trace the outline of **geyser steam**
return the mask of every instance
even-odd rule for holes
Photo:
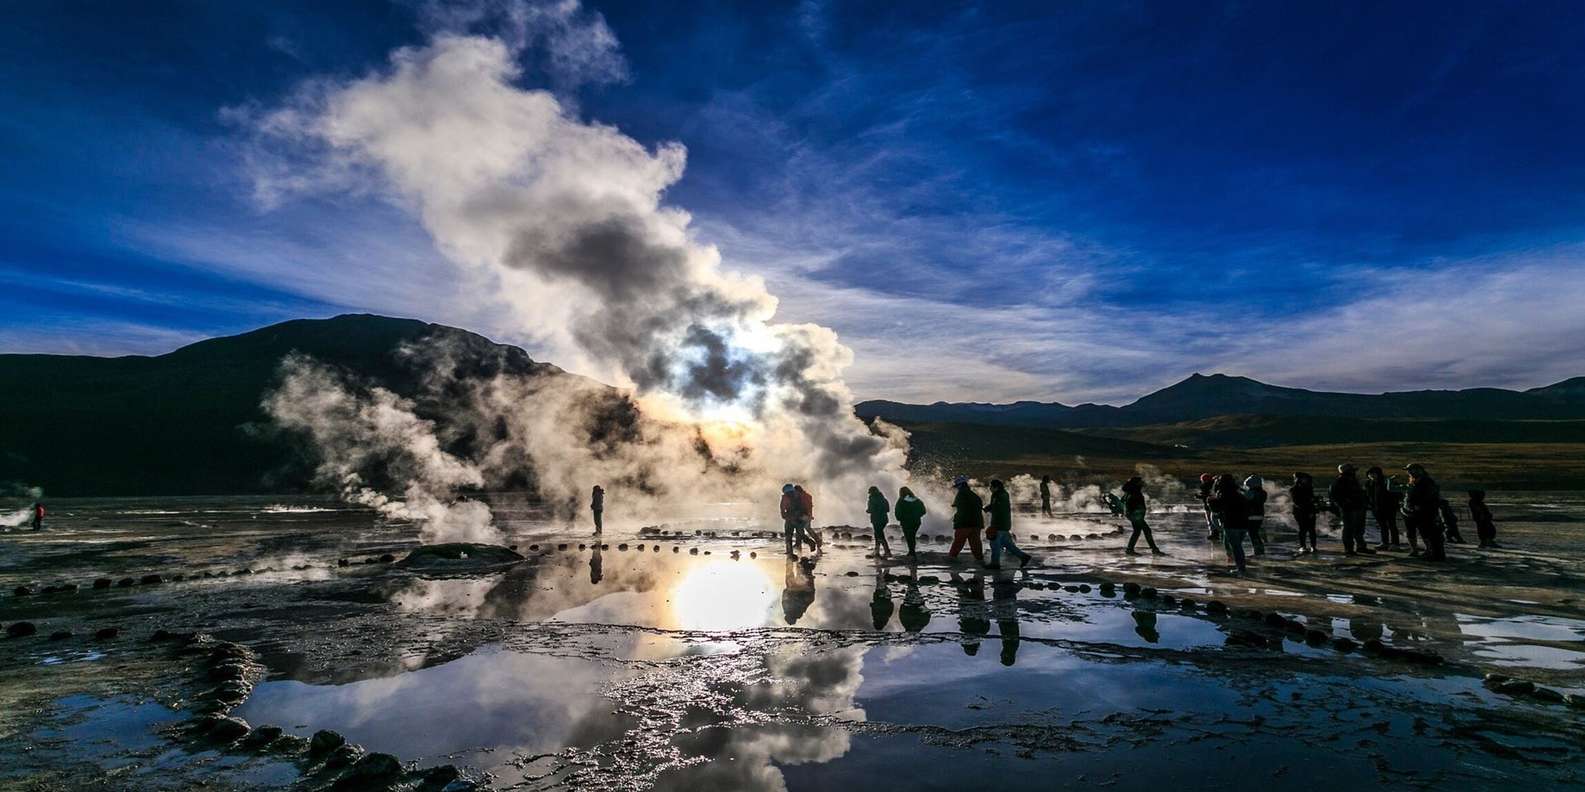
[[[773,501],[776,482],[805,480],[827,494],[823,518],[857,516],[868,484],[893,490],[906,480],[902,437],[877,435],[855,418],[841,372],[852,356],[827,327],[774,323],[777,302],[760,279],[723,269],[719,251],[692,238],[689,214],[662,204],[662,195],[683,173],[686,151],[677,143],[662,144],[652,151],[610,126],[580,120],[552,93],[518,87],[525,48],[534,44],[565,52],[571,40],[609,47],[614,39],[586,32],[604,22],[566,2],[552,5],[557,29],[525,36],[521,27],[484,34],[452,27],[436,31],[426,45],[396,50],[387,67],[352,81],[310,81],[283,107],[250,116],[264,143],[297,168],[290,179],[270,178],[267,187],[357,184],[414,213],[443,255],[478,282],[481,303],[499,297],[511,305],[522,329],[543,338],[560,361],[636,392],[646,415],[692,426],[713,453],[729,449],[735,489]],[[328,412],[294,424],[313,431],[332,473],[349,467],[334,455],[358,453],[348,434],[384,438],[357,409],[338,410],[352,424],[335,428]],[[411,466],[406,498],[438,503],[455,487],[476,483],[445,460]],[[479,397],[471,406],[522,425],[521,407]],[[535,470],[542,479],[599,481],[600,469]],[[588,464],[569,448],[555,453],[539,448],[537,464]],[[511,5],[504,17],[520,25],[547,18]],[[334,387],[312,371],[287,388]],[[575,440],[545,433],[521,439],[527,445]],[[696,477],[716,475],[717,467],[691,465]],[[430,449],[418,448],[408,458],[430,461]],[[672,480],[672,488],[706,484]],[[468,469],[484,462],[455,460]]]

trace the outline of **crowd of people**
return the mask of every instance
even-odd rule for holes
[[[1323,498],[1309,473],[1295,472],[1287,491],[1301,556],[1319,552],[1318,521],[1329,512],[1339,523],[1344,554],[1351,556],[1401,548],[1406,537],[1412,554],[1433,561],[1445,560],[1447,543],[1465,543],[1458,527],[1458,514],[1422,464],[1407,465],[1407,488],[1401,488],[1379,467],[1370,467],[1361,483],[1355,464],[1342,464]],[[1234,573],[1246,573],[1249,556],[1265,556],[1268,491],[1263,477],[1251,474],[1240,483],[1232,474],[1201,474],[1199,493],[1209,541],[1220,542]],[[1000,569],[1004,554],[1026,568],[1034,558],[1017,546],[1012,531],[1013,506],[1010,492],[1002,480],[991,480],[989,505],[973,488],[965,475],[953,479],[954,496],[951,502],[953,535],[947,558],[955,562],[966,546],[976,562],[988,569]],[[877,486],[868,488],[866,510],[870,519],[877,560],[893,557],[885,531],[894,518],[900,528],[909,559],[917,559],[918,533],[928,509],[909,487],[901,487],[893,504]],[[806,546],[817,554],[823,551],[823,539],[814,526],[813,497],[801,484],[784,484],[780,506],[786,555],[795,556]],[[1119,494],[1105,493],[1102,498],[1133,529],[1123,552],[1136,556],[1141,537],[1152,554],[1162,554],[1148,523],[1144,479],[1135,475],[1122,484]],[[1496,547],[1494,522],[1482,489],[1468,490],[1468,507],[1481,548]],[[1052,517],[1052,478],[1048,474],[1039,480],[1040,514]],[[596,533],[603,529],[604,489],[595,485],[590,499]],[[1373,550],[1365,538],[1367,517],[1374,517],[1380,541]]]

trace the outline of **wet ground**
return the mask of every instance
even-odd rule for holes
[[[403,788],[817,789],[862,786],[958,789],[1039,780],[1041,787],[1138,789],[1311,788],[1320,780],[1361,788],[1553,789],[1585,786],[1585,610],[1585,495],[1550,493],[1495,497],[1502,549],[1453,546],[1451,562],[1432,565],[1401,553],[1345,559],[1333,534],[1318,557],[1293,557],[1294,535],[1273,519],[1270,553],[1247,578],[1228,576],[1196,513],[1184,507],[1151,516],[1166,556],[1125,556],[1118,520],[1098,513],[1019,518],[1019,541],[1039,557],[1027,570],[988,571],[946,559],[945,531],[931,530],[917,561],[875,559],[865,531],[827,527],[821,556],[788,561],[779,540],[725,506],[718,516],[648,528],[609,529],[597,549],[587,532],[545,520],[532,506],[496,499],[500,524],[527,561],[485,574],[422,572],[393,563],[414,546],[416,531],[328,501],[223,499],[56,501],[47,531],[0,533],[0,625],[32,624],[34,633],[0,640],[0,789],[368,788],[349,776],[359,755],[391,754],[403,765],[379,781]],[[240,740],[191,727],[214,710],[245,720],[255,731]],[[362,747],[327,756],[302,741],[324,729]]]

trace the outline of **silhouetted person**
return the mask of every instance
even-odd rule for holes
[[[926,606],[924,598],[918,587],[917,570],[911,569],[903,601],[898,613],[899,622],[906,632],[919,633],[927,626],[931,618],[930,612]]]
[[[1436,523],[1441,498],[1439,487],[1421,464],[1411,464],[1406,469],[1410,475],[1409,490],[1405,496],[1401,510],[1405,520],[1406,527],[1420,535],[1426,546],[1424,558],[1435,561],[1445,560],[1445,549],[1442,535]]]
[[[1357,469],[1354,465],[1346,463],[1338,466],[1338,475],[1329,488],[1328,497],[1334,509],[1338,512],[1342,525],[1342,537],[1345,555],[1366,554],[1373,553],[1365,543],[1364,534],[1365,519],[1368,502],[1365,492],[1357,477]]]
[[[1397,522],[1398,502],[1392,489],[1390,480],[1379,466],[1373,466],[1366,471],[1365,493],[1370,510],[1376,521],[1381,535],[1376,549],[1398,548],[1402,546]],[[1411,545],[1415,541],[1411,533]]]
[[[1050,475],[1043,475],[1040,482],[1039,491],[1041,502],[1041,512],[1043,516],[1049,517],[1053,516],[1051,505],[1051,499],[1052,495],[1051,490],[1052,479]]]
[[[592,488],[591,503],[590,507],[597,536],[603,532],[603,511],[605,491],[602,486],[596,485]]]
[[[786,554],[790,556],[794,554],[795,533],[797,528],[799,506],[794,486],[789,483],[783,485],[780,503],[780,514],[784,522],[784,535]]]
[[[1153,644],[1159,642],[1160,636],[1157,627],[1157,615],[1154,611],[1134,610],[1131,614],[1136,623],[1135,632],[1147,642]]]
[[[1235,571],[1240,574],[1246,572],[1246,559],[1243,548],[1244,537],[1247,532],[1249,503],[1239,488],[1236,479],[1230,474],[1222,474],[1215,482],[1208,503],[1221,521],[1224,546]]]
[[[875,630],[884,631],[894,611],[895,607],[888,588],[884,568],[877,562],[875,570],[875,580],[870,607],[872,615],[872,623]]]
[[[1448,542],[1463,544],[1466,543],[1459,530],[1457,514],[1448,500],[1444,498],[1439,501],[1439,514],[1445,537]]]
[[[599,544],[594,544],[590,558],[590,580],[591,584],[596,585],[600,583],[603,578],[603,564],[601,550]]]
[[[46,510],[44,506],[41,502],[35,502],[32,507],[31,527],[36,531],[42,530],[43,522],[46,515]]]
[[[813,506],[812,495],[800,485],[794,485],[794,495],[798,503],[798,512],[799,520],[797,525],[798,543],[800,549],[805,542],[818,553],[822,550],[822,541],[819,534],[813,527]]]
[[[991,552],[990,561],[986,568],[1000,569],[1000,555],[1005,552],[1020,560],[1020,568],[1027,567],[1032,558],[1029,554],[1019,549],[1014,542],[1011,532],[1011,509],[1010,495],[1002,481],[994,478],[991,483],[991,502],[984,510],[992,515],[985,535],[990,543]]]
[[[1144,482],[1140,476],[1134,476],[1125,482],[1122,487],[1123,496],[1121,500],[1124,514],[1134,529],[1124,552],[1129,555],[1137,555],[1136,544],[1142,534],[1153,554],[1163,554],[1154,542],[1150,527],[1146,521],[1146,501],[1143,491]]]
[[[814,600],[815,594],[812,559],[800,560],[788,558],[785,563],[782,603],[785,621],[789,626],[794,625],[803,616]]]
[[[783,486],[780,509],[784,522],[784,537],[787,555],[791,556],[807,542],[813,549],[818,549],[818,543],[809,536],[810,525],[812,521],[812,499],[797,485],[787,484]]]
[[[1251,475],[1244,480],[1244,495],[1249,502],[1248,521],[1248,534],[1254,549],[1254,556],[1265,556],[1265,539],[1264,528],[1265,506],[1268,499],[1263,480],[1259,475]]]
[[[889,521],[891,506],[878,487],[870,486],[868,494],[867,513],[869,514],[874,535],[875,554],[878,559],[883,553],[887,557],[892,556],[885,534],[885,530]]]
[[[952,571],[951,580],[958,594],[960,638],[965,655],[976,655],[980,647],[981,639],[989,633],[990,623],[987,617],[984,590],[984,575],[978,571],[974,572],[970,580],[964,581],[957,571]]]
[[[1486,494],[1484,490],[1473,489],[1468,492],[1468,505],[1472,519],[1476,526],[1479,548],[1494,548],[1499,546],[1495,541],[1496,529],[1492,513],[1486,502]]]
[[[1198,494],[1204,512],[1208,532],[1207,539],[1213,541],[1219,539],[1221,526],[1220,519],[1210,506],[1209,501],[1215,485],[1215,476],[1210,473],[1202,473],[1199,480],[1200,482]]]
[[[894,513],[902,532],[910,559],[915,559],[917,535],[923,518],[927,511],[923,502],[913,494],[910,488],[901,486],[894,509]]]
[[[1300,550],[1300,554],[1314,554],[1318,549],[1316,526],[1319,510],[1311,475],[1298,471],[1294,476],[1294,482],[1289,491],[1294,518],[1298,528]]]
[[[957,476],[953,483],[957,491],[952,504],[954,537],[948,553],[949,560],[955,560],[966,542],[969,546],[976,562],[983,563],[984,557],[980,533],[984,528],[984,504],[980,496],[971,489],[966,476]]]

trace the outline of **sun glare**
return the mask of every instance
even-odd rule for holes
[[[768,625],[777,593],[769,576],[756,564],[719,560],[705,563],[687,572],[672,591],[670,600],[675,624],[681,629],[711,631],[753,628]]]

